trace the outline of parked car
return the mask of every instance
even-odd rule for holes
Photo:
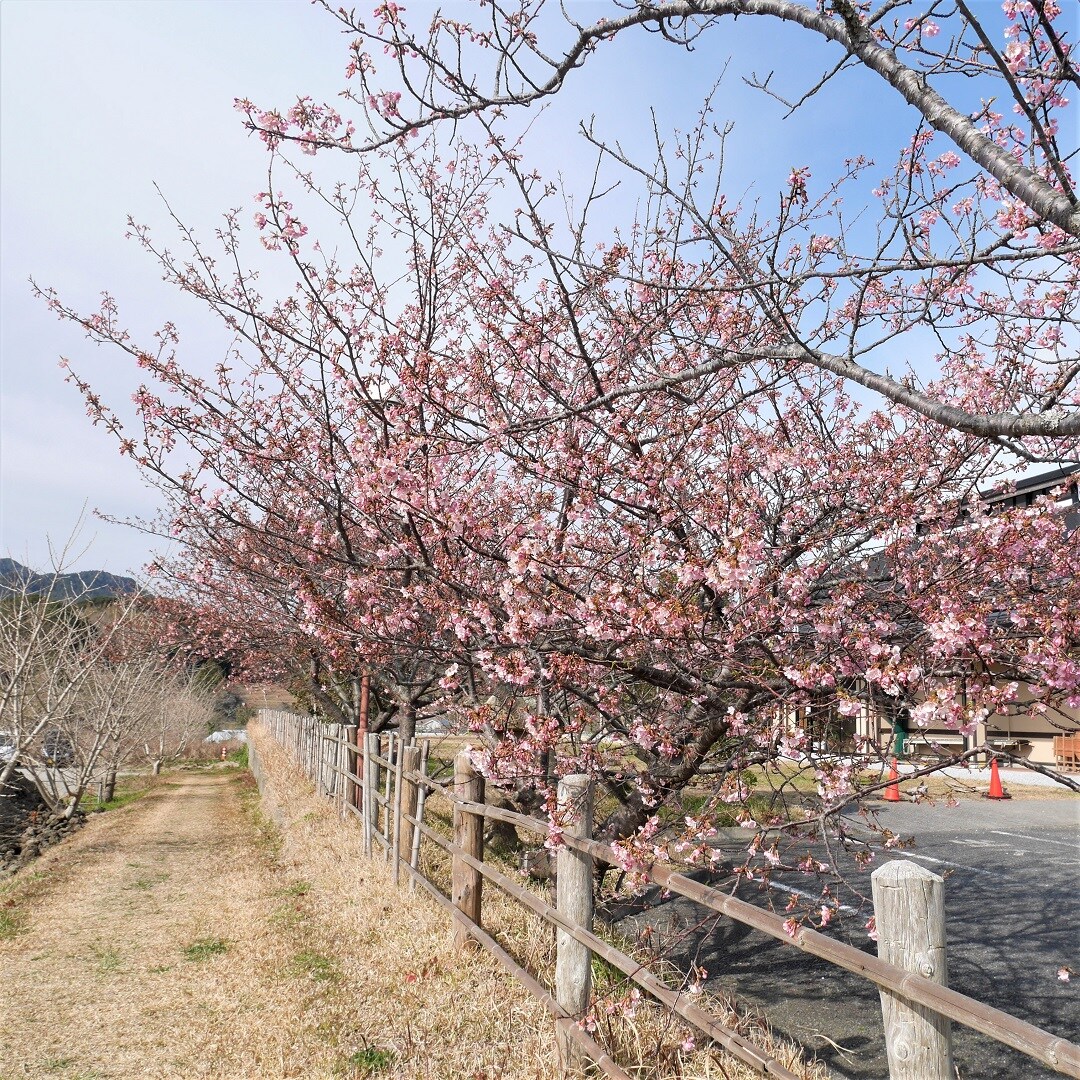
[[[0,764],[4,764],[10,761],[15,757],[17,744],[14,734],[6,732],[0,732]]]
[[[69,738],[63,733],[57,730],[48,732],[43,741],[43,755],[48,766],[63,768],[71,765],[74,761],[74,748]]]

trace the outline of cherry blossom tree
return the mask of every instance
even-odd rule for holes
[[[761,355],[818,366],[950,426],[999,439],[1027,434],[1078,435],[1080,427],[1075,411],[1076,343],[1062,328],[1073,322],[1080,210],[1070,169],[1077,147],[1066,94],[1079,83],[1068,19],[1054,0],[1005,0],[1003,34],[987,18],[989,7],[929,0],[891,0],[882,4],[788,0],[675,0],[650,4],[611,4],[605,15],[587,26],[542,1],[484,4],[484,23],[464,23],[437,11],[426,26],[413,31],[400,4],[380,3],[369,21],[322,1],[354,35],[345,96],[364,115],[361,124],[305,97],[288,110],[262,109],[241,100],[250,127],[273,148],[290,141],[309,155],[326,148],[360,154],[448,122],[495,117],[566,91],[600,52],[628,34],[650,31],[667,45],[693,52],[744,20],[801,27],[807,59],[821,54],[824,75],[803,81],[800,64],[787,101],[770,76],[749,80],[800,116],[819,95],[838,90],[821,136],[827,139],[851,90],[904,101],[914,111],[914,129],[901,146],[893,171],[872,190],[875,227],[851,231],[858,207],[840,207],[843,183],[876,166],[860,156],[838,165],[837,178],[813,188],[808,168],[793,168],[775,220],[762,224],[760,208],[735,206],[720,186],[680,182],[699,163],[700,145],[681,142],[657,167],[603,141],[594,122],[581,129],[600,155],[642,179],[682,219],[670,239],[738,280],[773,331],[773,341],[711,357],[711,370]],[[1007,411],[986,382],[970,386],[966,398],[892,375],[874,360],[895,340],[918,340],[917,353],[929,352],[917,330],[930,330],[946,385],[972,370],[1007,370],[1029,381],[1027,397]],[[667,285],[662,267],[622,268],[645,287]],[[751,220],[759,231],[759,245],[747,250],[741,241]],[[1050,318],[1037,327],[1027,319],[1037,309]],[[573,247],[564,257],[582,260],[583,250]],[[648,384],[673,376],[658,370]]]
[[[983,31],[961,4],[947,27],[941,6],[888,5],[878,14],[775,0],[616,8],[618,19],[580,29],[545,79],[537,13],[492,7],[486,31],[439,19],[418,42],[393,3],[380,6],[371,28],[341,13],[356,35],[349,67],[368,136],[331,108],[303,99],[284,112],[239,105],[269,147],[271,184],[259,197],[254,226],[271,265],[288,268],[293,288],[267,298],[234,211],[208,245],[179,222],[179,254],[137,224],[132,230],[172,284],[216,315],[233,341],[211,377],[184,363],[180,329],[166,322],[151,342],[129,335],[113,297],[88,313],[43,289],[55,311],[131,357],[142,374],[135,424],[94,394],[91,376],[71,371],[95,421],[105,425],[163,495],[162,529],[181,543],[181,555],[161,568],[200,619],[200,634],[271,669],[305,671],[329,716],[355,716],[357,680],[370,674],[381,720],[408,730],[419,716],[445,712],[483,737],[482,765],[491,777],[549,794],[551,776],[583,768],[598,776],[617,805],[602,827],[634,860],[659,852],[660,811],[695,783],[705,807],[665,834],[664,850],[704,860],[716,814],[731,803],[747,824],[747,769],[802,758],[819,785],[813,824],[867,791],[856,761],[808,757],[807,711],[911,710],[915,723],[968,731],[1038,687],[1038,710],[1080,706],[1080,554],[1053,499],[993,513],[984,495],[1010,478],[1018,461],[1073,461],[1080,453],[1076,382],[1078,222],[1058,118],[1075,73],[1053,4],[1011,5],[1003,51],[981,44]],[[719,165],[724,143],[705,110],[673,152],[663,144],[647,167],[590,133],[599,157],[594,187],[573,205],[527,159],[501,113],[556,90],[613,37],[649,24],[686,48],[736,12],[789,19],[848,49],[831,81],[862,64],[919,109],[917,129],[871,198],[878,225],[851,225],[846,206],[874,166],[854,160],[819,188],[803,168],[786,179],[775,218],[726,198]],[[949,106],[932,87],[952,71],[999,82],[1024,105],[1015,121]],[[599,212],[610,167],[639,179],[642,199],[617,228]],[[934,375],[889,374],[876,358],[932,342]],[[349,179],[325,184],[290,153],[349,152]],[[404,90],[380,89],[368,50],[374,41],[391,57]],[[488,94],[467,71],[475,50],[495,60]],[[474,123],[475,141],[444,139],[443,120]],[[761,864],[778,861],[770,841],[757,841]],[[852,383],[882,396],[854,397]]]

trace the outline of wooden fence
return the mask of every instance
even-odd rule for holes
[[[553,906],[484,860],[484,820],[504,822],[547,839],[550,823],[484,803],[484,780],[472,769],[467,752],[456,755],[452,783],[440,783],[427,774],[428,743],[404,746],[392,735],[357,737],[357,729],[277,711],[260,710],[259,720],[311,779],[318,793],[332,800],[341,815],[358,818],[368,856],[378,847],[392,865],[395,883],[403,872],[451,913],[454,941],[460,949],[484,948],[554,1015],[561,1068],[573,1074],[589,1063],[607,1077],[629,1080],[628,1075],[592,1037],[582,1023],[590,1004],[592,956],[599,956],[676,1014],[763,1075],[795,1080],[794,1074],[765,1051],[724,1025],[626,954],[593,933],[593,860],[616,866],[611,848],[592,839],[592,785],[586,776],[567,776],[559,784],[559,801],[565,812],[556,870],[557,903]],[[877,958],[809,928],[791,928],[781,916],[699,883],[664,864],[654,864],[646,875],[654,884],[875,983],[880,992],[891,1080],[954,1080],[949,1022],[956,1021],[1013,1048],[1064,1075],[1080,1079],[1080,1046],[946,987],[943,880],[911,861],[891,861],[873,871],[872,881],[879,954]],[[492,883],[556,929],[557,955],[554,993],[528,972],[482,927],[483,881]],[[420,871],[421,841],[426,840],[451,856],[451,892],[448,897]],[[424,823],[425,801],[432,791],[444,796],[454,808],[452,840]]]

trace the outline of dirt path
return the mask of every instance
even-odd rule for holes
[[[136,803],[92,818],[86,827],[0,887],[0,1080],[45,1077],[63,1080],[147,1080],[210,1077],[220,1080],[547,1080],[555,1073],[550,1021],[542,1007],[483,955],[454,953],[446,913],[424,896],[395,888],[384,861],[363,859],[361,830],[339,818],[276,748],[267,743],[259,753],[265,784],[261,803],[249,772],[221,767],[167,776]],[[256,730],[252,747],[267,741]]]
[[[0,942],[0,1078],[59,1077],[69,1078],[332,1075],[329,1068],[290,1069],[286,1033],[265,1031],[264,1015],[277,1017],[290,996],[294,1016],[312,1004],[283,978],[282,956],[292,954],[287,925],[268,933],[268,917],[281,902],[282,880],[236,790],[247,782],[236,771],[177,774],[130,807],[93,818],[84,830],[22,873],[0,897],[12,935]],[[308,1027],[300,1014],[297,1029]]]

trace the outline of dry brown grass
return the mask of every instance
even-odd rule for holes
[[[284,753],[253,724],[251,732],[265,775],[263,812],[275,822],[281,845],[274,858],[289,880],[277,917],[303,937],[301,951],[333,960],[333,999],[324,1006],[341,1030],[351,1032],[343,1058],[374,1059],[380,1049],[393,1057],[373,1075],[399,1078],[440,1077],[468,1080],[538,1080],[556,1074],[548,1013],[485,955],[461,956],[452,950],[447,914],[427,897],[394,886],[388,866],[380,859],[364,859],[361,832],[352,821],[341,822],[286,760]]]
[[[708,1040],[645,994],[634,995],[634,984],[608,964],[596,959],[593,966],[595,1038],[638,1080],[709,1080],[723,1077],[732,1080],[747,1080],[760,1074],[722,1050],[708,1044]],[[553,985],[555,961],[555,929],[491,884],[484,883],[483,925],[520,963],[546,985]],[[767,1051],[804,1080],[826,1080],[825,1066],[808,1060],[800,1047],[774,1036],[761,1014],[739,1009],[728,997],[703,993],[694,1001],[721,1023]],[[450,859],[434,845],[425,842],[421,866],[426,876],[448,895],[450,884]],[[686,987],[685,976],[672,965],[659,961],[622,940],[613,944],[648,964],[674,988]],[[425,822],[448,836],[451,808],[445,799],[435,794],[426,803]],[[551,1039],[552,1023],[544,1017],[541,1022],[545,1038]],[[531,885],[535,893],[547,897],[542,885]],[[503,873],[512,873],[512,865],[498,866]],[[511,984],[513,994],[523,993],[515,984]],[[499,862],[489,854],[487,861]]]

